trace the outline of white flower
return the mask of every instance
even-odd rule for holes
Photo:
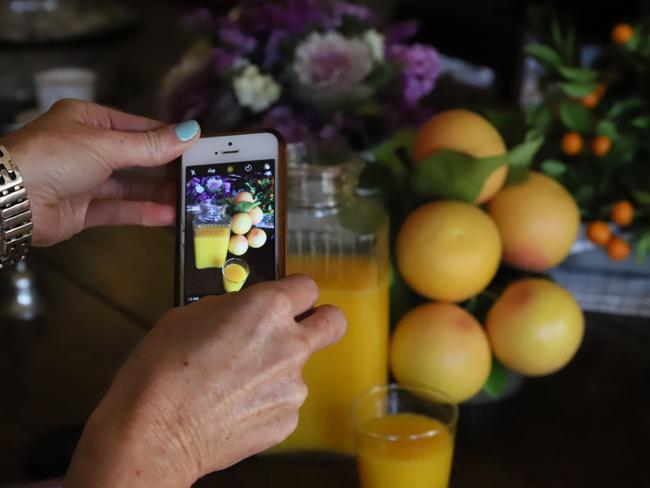
[[[275,82],[272,76],[261,74],[258,67],[252,64],[248,64],[240,75],[233,78],[233,88],[238,101],[241,106],[250,108],[254,112],[261,112],[265,110],[279,99],[281,92],[281,88],[279,84]]]
[[[355,90],[372,70],[372,57],[369,47],[363,40],[347,38],[337,32],[328,32],[324,34],[314,32],[296,48],[294,64],[294,70],[300,82],[319,96],[346,93],[350,94],[350,90]]]
[[[385,59],[385,37],[373,28],[363,33],[362,39],[367,45],[374,60],[380,62]]]

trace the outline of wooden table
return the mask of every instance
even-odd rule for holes
[[[137,341],[172,302],[174,238],[170,230],[124,229],[93,229],[64,244],[34,252],[30,262],[48,299],[49,308],[45,319],[35,324],[1,323],[0,334],[0,485],[28,479],[30,475],[51,476],[63,469],[82,424],[104,392],[115,371]],[[495,404],[462,406],[452,484],[452,488],[497,488],[650,486],[650,471],[646,466],[650,451],[650,324],[645,320],[593,315],[588,315],[586,340],[576,359],[561,373],[545,378],[527,380],[519,392]],[[225,488],[280,487],[341,488],[358,486],[353,461],[340,458],[283,458],[259,457],[200,481],[196,486]]]

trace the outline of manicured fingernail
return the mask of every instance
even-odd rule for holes
[[[180,141],[185,142],[189,141],[195,137],[199,133],[200,127],[197,121],[193,120],[189,120],[175,125],[174,128],[176,135]]]

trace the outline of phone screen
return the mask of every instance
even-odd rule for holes
[[[237,291],[256,283],[275,279],[278,274],[277,257],[279,253],[276,231],[276,160],[270,159],[194,165],[185,167],[184,224],[180,249],[182,268],[182,297],[185,304],[196,301],[205,296]]]

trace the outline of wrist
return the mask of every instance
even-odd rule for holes
[[[165,437],[165,433],[156,431],[161,428],[137,413],[141,409],[125,410],[118,409],[106,396],[89,418],[76,450],[70,469],[66,477],[65,488],[97,488],[109,486],[118,488],[122,487],[135,488],[155,486],[161,488],[189,488],[199,476],[189,468],[184,458]]]

